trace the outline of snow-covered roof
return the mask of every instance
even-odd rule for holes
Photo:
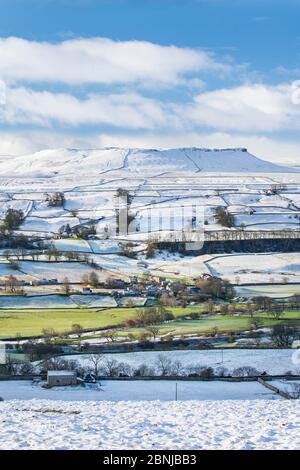
[[[48,375],[49,377],[54,376],[73,376],[77,373],[74,371],[61,370],[57,371],[53,370],[54,371],[48,371]]]

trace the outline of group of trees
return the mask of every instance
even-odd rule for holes
[[[159,354],[156,359],[152,364],[147,364],[143,363],[135,367],[125,362],[118,361],[112,357],[106,358],[101,354],[92,354],[87,356],[84,366],[79,363],[75,360],[68,360],[61,358],[55,358],[47,359],[41,363],[41,372],[45,373],[49,370],[76,370],[79,376],[83,376],[87,373],[92,373],[97,377],[105,376],[114,377],[130,376],[132,377],[161,376],[166,377],[170,376],[179,377],[199,377],[209,379],[209,378],[230,376],[235,377],[246,377],[262,375],[264,373],[255,368],[247,365],[236,368],[231,371],[222,366],[214,368],[200,364],[194,364],[184,365],[181,361],[171,359],[169,355]]]
[[[136,244],[131,242],[126,242],[128,243],[120,243],[120,255],[125,256],[129,258],[135,259],[137,258],[137,254],[134,250],[134,249],[137,245]]]
[[[97,269],[101,269],[102,268],[96,264],[93,260],[91,256],[87,253],[80,253],[72,251],[64,252],[59,251],[53,246],[43,252],[43,254],[49,262],[54,261],[56,262],[60,261],[77,262],[85,264]]]
[[[213,297],[218,298],[225,300],[232,300],[235,296],[235,290],[233,286],[229,281],[219,278],[214,277],[210,277],[205,279],[198,279],[195,283],[196,286],[200,288],[200,289],[203,294],[207,294]]]
[[[92,287],[97,288],[99,284],[99,277],[97,273],[93,271],[92,272],[85,274],[81,277],[81,280],[82,284],[91,286]]]
[[[84,239],[85,240],[92,236],[95,236],[97,232],[96,227],[94,224],[91,224],[87,225],[78,225],[72,229],[72,233],[78,238]]]
[[[101,378],[101,376],[110,377],[153,377],[157,376],[166,377],[197,377],[207,379],[218,377],[237,377],[235,378],[264,376],[267,372],[259,370],[252,366],[243,365],[229,371],[225,366],[220,365],[215,368],[201,364],[194,363],[187,365],[176,359],[171,359],[169,355],[159,354],[153,363],[142,363],[137,366],[132,366],[126,362],[122,362],[110,357],[106,358],[101,354],[91,354],[86,357],[84,365],[75,360],[71,360],[58,357],[48,357],[40,362],[39,372],[45,375],[48,371],[55,370],[69,370],[76,371],[79,377],[83,377],[88,373],[92,373],[96,377]],[[32,363],[17,360],[8,354],[6,363],[0,366],[0,374],[7,375],[28,375],[36,373],[36,368]],[[33,352],[32,361],[42,357],[36,351],[50,351],[49,346],[45,345],[37,345],[29,344],[27,350]],[[300,393],[299,386],[292,391],[294,398],[300,398]]]
[[[4,281],[4,287],[6,292],[9,293],[16,294],[20,294],[18,295],[24,294],[24,290],[22,287],[21,283],[15,276],[11,275],[10,275],[6,277]]]
[[[131,327],[142,326],[156,325],[162,323],[166,321],[170,321],[174,319],[174,314],[163,307],[159,306],[155,307],[144,308],[138,309],[136,315],[132,318],[127,321],[127,326]]]
[[[300,339],[300,330],[296,327],[292,325],[288,325],[280,323],[272,328],[271,335],[271,339],[275,346],[279,348],[287,348],[291,347],[294,341]]]
[[[216,210],[215,216],[218,223],[223,226],[229,228],[234,227],[235,223],[234,220],[234,216],[228,212],[228,210],[221,206],[219,207],[217,207]]]
[[[59,230],[58,229],[58,233],[61,237],[65,236],[67,238],[74,236],[78,238],[86,240],[92,236],[95,236],[97,232],[96,227],[92,222],[91,224],[85,225],[77,225],[74,227],[72,227],[68,224],[61,226]]]
[[[46,202],[47,202],[49,207],[61,207],[64,205],[65,199],[64,194],[61,192],[56,192],[53,194],[47,194],[46,198]]]
[[[10,209],[12,208],[8,209],[0,225],[0,236],[3,238],[7,236],[14,230],[18,229],[24,219],[24,214],[22,210],[20,210]]]

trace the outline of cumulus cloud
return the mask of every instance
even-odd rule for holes
[[[222,89],[204,93],[195,96],[193,103],[178,107],[178,112],[184,113],[187,120],[210,127],[221,130],[258,131],[270,132],[282,129],[298,129],[300,125],[300,107],[295,105],[293,101],[294,87],[290,84],[283,84],[276,86],[269,86],[261,84],[251,84],[229,89]]]
[[[39,92],[22,87],[14,89],[7,90],[6,99],[6,105],[2,112],[2,121],[12,124],[31,124],[48,127],[54,124],[71,126],[90,125],[108,125],[116,127],[132,129],[151,129],[165,125],[167,112],[159,101],[141,96],[135,93],[103,94],[92,94],[82,100],[71,95],[62,93],[53,93],[46,91]],[[169,116],[169,124],[176,122],[176,117]]]
[[[226,77],[232,79],[245,69],[228,60],[217,60],[213,54],[203,50],[159,45],[144,41],[113,41],[105,38],[71,39],[56,43],[36,42],[14,37],[0,40],[0,123],[9,130],[0,134],[0,154],[24,154],[47,147],[94,147],[119,145],[123,146],[154,147],[195,146],[221,147],[248,146],[250,151],[262,157],[292,164],[300,164],[298,141],[280,140],[275,133],[296,132],[300,125],[299,87],[289,83],[270,85],[261,83],[255,75],[248,76],[243,85],[235,86],[224,81],[221,88],[209,90],[202,81],[206,72],[213,72],[218,79]],[[34,130],[25,132],[22,125],[31,126]],[[187,86],[182,94],[182,85]],[[145,90],[145,86],[154,88]]]
[[[219,63],[210,53],[201,50],[171,46],[164,46],[144,41],[115,41],[105,38],[75,39],[68,40],[54,44],[47,42],[36,42],[14,37],[0,39],[0,78],[9,82],[58,82],[70,85],[87,84],[115,84],[139,82],[156,82],[164,84],[173,84],[181,80],[185,74],[207,70],[214,70],[222,72],[233,69],[230,65]]]
[[[157,130],[166,129],[186,130],[207,128],[222,131],[257,132],[271,133],[275,131],[287,129],[298,129],[300,125],[300,106],[295,104],[294,96],[295,92],[293,84],[284,84],[276,86],[270,86],[259,84],[253,84],[201,93],[196,95],[190,100],[179,104],[175,102],[164,99],[146,97],[136,92],[102,93],[89,94],[84,98],[79,98],[67,93],[57,93],[46,91],[34,91],[24,87],[6,89],[6,104],[0,115],[2,122],[13,124],[29,123],[41,126],[61,125],[68,126],[95,125],[106,125],[119,128]]]

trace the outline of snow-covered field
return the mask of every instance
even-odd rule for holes
[[[39,400],[25,401],[16,401],[0,402],[1,417],[0,422],[0,449],[107,449],[236,449],[300,449],[300,409],[299,402],[286,400],[230,401],[181,401],[163,402],[159,401],[135,402],[72,402]]]
[[[100,390],[96,389],[94,385],[79,386],[71,387],[57,387],[50,389],[44,389],[39,385],[34,385],[29,381],[0,381],[0,395],[5,401],[18,399],[22,400],[43,399],[47,400],[84,401],[143,401],[153,400],[170,401],[175,399],[176,381],[161,380],[145,381],[122,381],[106,380],[101,382]],[[256,382],[233,382],[215,381],[211,382],[187,381],[178,381],[177,386],[178,400],[246,400],[269,399],[281,399],[280,397],[263,386]]]
[[[66,276],[72,282],[79,282],[84,274],[88,274],[95,269],[82,263],[70,262],[51,262],[29,261],[21,261],[19,264],[20,271],[37,279],[56,279],[60,282],[62,282]],[[105,278],[105,271],[98,271],[99,277]]]
[[[219,255],[214,257],[206,263],[212,274],[225,278],[234,283],[240,282],[241,283],[265,283],[269,282],[274,283],[282,283],[284,278],[288,281],[293,282],[300,282],[300,253],[271,253],[269,254],[247,254]]]
[[[5,309],[35,309],[42,308],[40,309],[57,308],[76,308],[77,306],[93,308],[101,307],[102,308],[113,307],[111,308],[118,306],[114,298],[110,296],[75,294],[70,296],[58,295],[52,294],[54,295],[14,296],[0,296],[0,308]]]
[[[292,394],[293,397],[296,392],[296,397],[300,398],[300,381],[294,381],[296,380],[290,381],[282,379],[280,380],[276,380],[271,382],[272,385],[278,388],[283,391],[288,392],[286,393]]]
[[[239,367],[248,366],[254,367],[261,372],[265,371],[270,374],[283,374],[289,371],[296,373],[300,373],[300,367],[299,354],[295,358],[295,350],[287,349],[241,349],[237,350],[223,349],[223,353],[221,350],[184,350],[160,352],[156,351],[142,352],[122,353],[106,354],[104,358],[114,359],[119,362],[124,362],[133,367],[137,367],[144,363],[148,366],[155,366],[159,355],[161,355],[174,361],[180,361],[183,366],[209,366],[215,368],[222,366],[230,372]],[[87,366],[89,365],[89,355],[80,355],[64,356],[65,359],[74,359]]]
[[[273,285],[271,284],[260,286],[261,285],[244,286],[236,286],[235,289],[238,296],[246,297],[265,296],[278,299],[286,298],[290,297],[294,295],[300,295],[300,284],[280,284],[282,285],[275,284]]]
[[[150,234],[154,239],[163,233],[167,236],[174,230],[190,227],[194,212],[198,212],[194,226],[199,230],[210,232],[225,230],[216,219],[216,208],[222,206],[234,215],[236,226],[242,225],[252,230],[300,230],[300,170],[289,167],[281,167],[257,158],[244,149],[205,149],[201,148],[151,149],[106,148],[90,150],[58,149],[46,150],[30,155],[0,159],[0,198],[3,202],[0,213],[1,219],[9,208],[23,210],[25,218],[17,233],[53,238],[46,243],[53,244],[58,250],[89,253],[97,263],[121,277],[141,274],[147,271],[160,275],[195,277],[211,272],[234,281],[237,276],[241,282],[253,283],[274,281],[281,282],[284,276],[295,282],[300,281],[299,254],[266,257],[250,255],[243,257],[218,257],[210,262],[207,257],[191,257],[183,259],[163,259],[162,253],[156,253],[156,257],[147,261],[148,267],[138,266],[138,261],[121,256],[120,237],[116,236],[116,210],[118,206],[117,189],[128,189],[132,195],[130,213],[134,218],[132,232],[124,236],[122,241],[137,241],[139,245],[134,251],[141,251]],[[69,277],[71,281],[78,282],[83,274],[90,270],[79,264],[42,265],[40,261],[31,264],[27,261],[21,263],[22,276],[17,270],[15,275],[24,279],[28,277]],[[75,227],[83,224],[95,225],[98,240],[55,239],[62,226]],[[64,193],[64,201],[60,207],[49,207],[46,196],[58,191]],[[12,272],[7,264],[1,262],[0,277],[9,276]]]
[[[57,233],[61,226],[68,224],[72,226],[91,221],[96,222],[103,218],[97,226],[100,233],[105,228],[113,229],[115,210],[118,205],[118,200],[115,196],[118,188],[125,188],[131,191],[133,196],[131,206],[135,214],[137,224],[141,232],[148,231],[148,210],[155,211],[150,232],[155,232],[160,224],[158,214],[166,209],[173,211],[175,227],[181,224],[181,210],[194,206],[204,208],[205,217],[208,225],[207,229],[221,229],[214,217],[216,207],[221,206],[225,207],[236,216],[237,225],[243,224],[247,227],[272,229],[277,228],[299,228],[299,194],[300,172],[295,168],[281,167],[257,158],[244,149],[208,149],[186,148],[162,150],[158,149],[136,149],[106,148],[93,150],[58,149],[41,151],[35,154],[0,159],[0,199],[4,201],[0,214],[2,218],[8,208],[20,208],[25,212],[26,218],[20,230],[26,233]],[[65,199],[63,207],[49,208],[46,201],[46,193],[63,192]],[[283,183],[289,185],[276,194],[268,193],[271,187]],[[169,220],[164,215],[163,222],[169,224]]]

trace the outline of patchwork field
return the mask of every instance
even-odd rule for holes
[[[235,225],[260,229],[299,229],[300,206],[299,173],[296,169],[278,166],[259,159],[242,149],[231,149],[217,150],[190,148],[164,150],[107,148],[81,151],[64,149],[43,151],[31,156],[11,158],[0,162],[0,196],[4,202],[0,214],[4,215],[8,208],[21,208],[26,216],[19,232],[41,235],[47,233],[56,234],[63,225],[74,226],[91,222],[97,225],[99,236],[104,235],[104,229],[111,235],[115,233],[115,211],[119,203],[115,196],[117,189],[123,187],[132,192],[131,206],[135,216],[135,231],[141,233],[154,232],[165,227],[170,230],[181,226],[182,210],[186,212],[184,227],[188,226],[189,208],[198,207],[202,215],[197,222],[199,230],[206,222],[206,230],[217,230],[222,228],[215,218],[215,207],[223,207],[235,216]],[[62,207],[48,207],[45,195],[56,191],[64,192],[64,203]],[[149,227],[149,215],[152,211],[152,219]],[[78,172],[80,172],[80,183],[78,186]],[[91,168],[98,169],[91,173]]]

